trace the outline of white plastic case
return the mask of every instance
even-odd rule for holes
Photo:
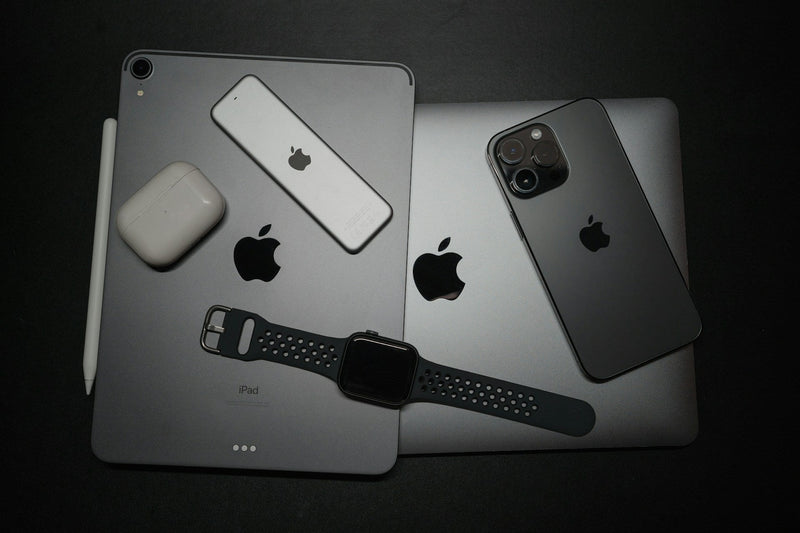
[[[171,265],[181,257],[211,229],[219,222],[225,211],[225,199],[201,171],[190,163],[178,161],[170,164],[160,171],[122,205],[116,217],[116,224],[122,238],[146,263],[155,268],[161,268]]]

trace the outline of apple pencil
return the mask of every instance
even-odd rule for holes
[[[117,121],[109,117],[103,124],[99,178],[90,280],[88,307],[83,358],[83,369],[86,394],[91,394],[96,372],[104,279],[104,274],[106,254],[112,181]]]

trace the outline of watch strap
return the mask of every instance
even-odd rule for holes
[[[437,364],[419,357],[407,402],[431,402],[470,410],[574,436],[583,436],[593,428],[595,421],[595,411],[586,401]],[[334,338],[275,324],[254,313],[238,309],[217,305],[210,307],[204,320],[200,346],[208,352],[243,361],[266,360],[317,373],[337,382],[343,354],[349,338]],[[209,335],[219,335],[216,344],[209,343]],[[248,327],[249,340],[242,339],[244,328]],[[224,316],[219,324],[219,313]]]
[[[348,339],[330,337],[275,324],[254,313],[238,309],[215,305],[208,310],[204,321],[201,342],[203,349],[211,353],[243,361],[264,360],[279,363],[317,373],[336,381],[343,352]],[[248,320],[253,320],[252,333],[245,349],[240,350],[240,341]],[[209,342],[209,334],[219,336],[215,346]],[[217,323],[219,313],[225,314],[221,324]]]
[[[591,405],[582,400],[445,366],[428,361],[420,356],[414,381],[408,402],[432,402],[470,410],[574,436],[584,436],[594,427],[595,413]]]

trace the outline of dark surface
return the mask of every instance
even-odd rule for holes
[[[793,105],[795,54],[788,52],[790,15],[769,6],[710,2],[505,2],[344,2],[331,6],[321,2],[43,2],[13,8],[4,18],[5,172],[4,275],[3,338],[3,466],[11,515],[29,529],[112,530],[466,530],[686,530],[769,529],[798,519],[791,491],[795,477],[793,434],[797,395],[792,367],[797,349],[788,343],[796,294],[796,270],[789,260],[797,208]],[[700,431],[695,442],[682,449],[553,452],[400,458],[391,472],[379,478],[335,477],[296,474],[110,466],[93,457],[90,447],[92,397],[85,397],[81,370],[102,122],[116,114],[121,61],[131,50],[142,48],[403,62],[415,73],[418,103],[658,96],[672,98],[680,112],[691,288],[705,328],[695,345]]]

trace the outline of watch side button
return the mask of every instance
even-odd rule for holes
[[[365,330],[366,333],[369,334],[377,336],[379,336],[379,333],[377,331],[371,330]]]

